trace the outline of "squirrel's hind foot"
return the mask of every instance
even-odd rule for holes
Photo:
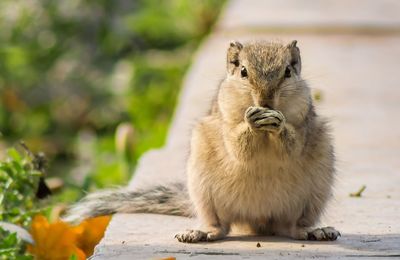
[[[315,229],[310,232],[308,232],[308,240],[327,241],[332,241],[337,240],[338,237],[341,236],[340,232],[335,229],[336,228],[330,227],[322,227],[324,228],[319,228]]]
[[[194,243],[202,241],[207,241],[207,233],[199,230],[188,230],[185,232],[176,234],[175,237],[179,242],[188,243]]]
[[[175,237],[179,242],[188,243],[193,243],[202,242],[209,241],[207,242],[218,240],[224,238],[226,235],[226,233],[219,229],[215,229],[215,230],[207,232],[205,232],[198,230],[188,230],[185,232],[176,234]]]
[[[336,228],[330,227],[324,227],[322,228],[318,228],[307,231],[299,231],[294,238],[300,240],[322,241],[333,241],[337,240],[337,238],[341,236],[340,232],[335,229]]]

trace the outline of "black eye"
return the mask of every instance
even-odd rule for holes
[[[241,70],[241,77],[245,78],[246,77],[248,76],[247,69],[244,67],[242,67]]]
[[[290,78],[291,76],[291,72],[289,66],[287,66],[285,70],[285,74],[284,77],[286,78]]]

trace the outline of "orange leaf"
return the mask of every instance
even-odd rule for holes
[[[94,251],[94,247],[98,244],[104,235],[105,230],[108,225],[109,221],[111,220],[111,216],[101,216],[99,217],[92,218],[84,221],[78,226],[75,229],[78,236],[77,246],[83,250],[87,256],[92,255]]]
[[[68,260],[73,255],[77,256],[78,260],[87,258],[84,252],[76,246],[78,237],[74,229],[66,223],[59,221],[52,223],[48,223],[47,219],[44,216],[38,215],[33,218],[31,229],[31,234],[36,244],[28,246],[28,251],[34,255],[39,260],[53,260],[51,259]]]

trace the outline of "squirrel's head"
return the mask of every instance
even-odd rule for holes
[[[233,84],[228,84],[232,87],[236,86],[241,88],[240,92],[244,95],[248,92],[252,98],[247,97],[246,100],[252,103],[247,105],[266,107],[279,110],[283,112],[291,109],[290,105],[298,106],[297,102],[306,103],[301,105],[308,105],[309,99],[309,91],[301,77],[301,63],[300,50],[297,46],[297,42],[295,40],[286,45],[276,42],[257,42],[242,44],[237,41],[231,42],[227,52],[227,76],[226,80]]]

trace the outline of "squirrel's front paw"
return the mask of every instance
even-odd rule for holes
[[[245,113],[245,119],[254,130],[261,130],[275,132],[280,132],[283,127],[285,122],[285,118],[283,114],[279,111],[261,107],[249,107]]]

